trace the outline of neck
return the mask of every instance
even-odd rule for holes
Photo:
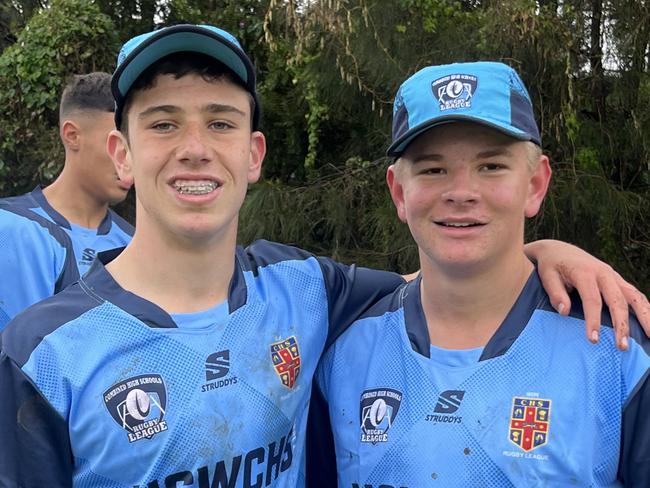
[[[105,202],[101,202],[87,192],[67,174],[65,165],[63,171],[55,181],[43,190],[46,199],[51,206],[71,223],[84,227],[94,229],[98,228],[105,217],[108,210],[108,204]]]
[[[226,235],[208,242],[184,241],[177,239],[165,239],[159,235],[150,238],[146,228],[140,228],[136,222],[136,231],[132,240],[123,252],[106,267],[116,281],[125,289],[156,304],[169,313],[190,313],[206,310],[226,300],[235,265],[236,227]]]
[[[522,252],[521,256],[508,260],[507,264],[495,262],[471,273],[451,272],[421,260],[422,268],[421,297],[431,342],[435,346],[451,349],[467,349],[485,346],[505,318],[515,302],[534,268]]]

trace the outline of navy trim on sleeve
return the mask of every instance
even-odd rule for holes
[[[337,473],[335,448],[327,401],[319,387],[317,381],[313,381],[307,426],[306,441],[306,486],[310,488],[329,488],[337,486]]]
[[[67,423],[46,400],[11,359],[0,351],[0,437],[2,444],[0,451],[0,487],[71,487],[74,462],[68,434]]]
[[[648,370],[635,389],[631,394],[624,408],[621,441],[621,445],[618,477],[626,487],[643,488],[650,487],[650,372]]]

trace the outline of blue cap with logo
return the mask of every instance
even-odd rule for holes
[[[470,62],[426,67],[414,74],[401,85],[394,102],[392,130],[392,142],[387,151],[388,156],[399,157],[416,137],[434,126],[457,121],[468,121],[491,127],[519,140],[532,142],[541,146],[540,134],[535,120],[531,99],[521,79],[515,70],[505,64],[497,62]]]
[[[235,37],[226,31],[210,25],[198,25],[182,24],[164,28],[134,37],[123,45],[118,55],[117,66],[112,78],[112,90],[116,105],[115,119],[117,127],[121,126],[122,113],[127,95],[137,78],[148,68],[162,58],[170,54],[182,52],[203,53],[226,65],[241,81],[246,90],[252,95],[254,100],[253,129],[258,129],[260,114],[259,102],[257,97],[255,71],[252,63]]]

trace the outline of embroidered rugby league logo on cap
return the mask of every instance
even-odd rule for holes
[[[430,129],[438,125],[461,121],[476,123],[487,126],[516,139],[541,145],[539,130],[535,121],[531,99],[522,81],[516,71],[507,65],[497,62],[481,61],[476,62],[436,65],[423,68],[403,82],[397,93],[393,110],[392,141],[387,151],[387,156],[400,157],[412,141]]]
[[[163,419],[166,407],[166,390],[164,382],[161,376],[156,374],[146,374],[126,379],[111,386],[104,392],[103,399],[110,414],[117,424],[126,431],[130,443],[145,439],[150,439],[155,435],[168,429],[167,422]]]
[[[478,84],[478,80],[476,76],[464,74],[452,74],[438,79],[432,82],[432,90],[438,101],[440,111],[463,109],[464,108],[471,109],[471,103]]]
[[[367,390],[362,393],[360,401],[360,414],[361,442],[375,444],[388,441],[388,431],[393,424],[400,408],[402,397],[402,393],[398,390],[387,388],[374,388],[376,389]]]

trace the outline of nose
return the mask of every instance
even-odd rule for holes
[[[448,180],[448,185],[442,195],[444,199],[447,203],[458,205],[468,205],[476,203],[479,199],[479,195],[476,182],[469,168],[463,168],[452,172]]]
[[[205,139],[206,135],[203,132],[201,127],[197,124],[192,124],[187,126],[184,132],[182,141],[177,150],[177,156],[180,161],[191,164],[201,164],[209,161],[211,156],[209,145],[207,145]]]

